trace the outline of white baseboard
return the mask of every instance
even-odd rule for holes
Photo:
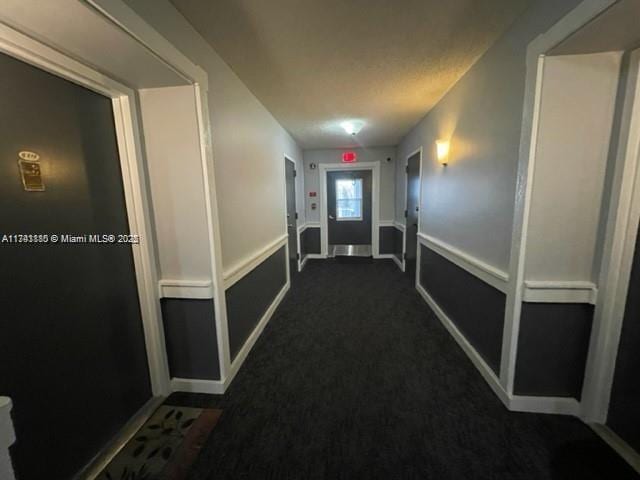
[[[392,259],[396,256],[392,254],[379,254],[375,256],[374,255],[374,259]]]
[[[305,258],[308,259],[327,259],[327,256],[326,256],[322,254],[307,254]]]
[[[614,450],[627,461],[634,470],[640,474],[640,453],[636,451],[627,443],[605,425],[597,424],[588,424],[594,431],[600,437]]]
[[[299,262],[299,266],[298,271],[301,272],[304,268],[306,264],[308,259],[308,255],[307,255]]]
[[[397,258],[397,256],[393,255],[392,257],[395,263],[396,263],[400,270],[404,272],[404,266],[402,261]]]
[[[512,395],[510,401],[509,409],[513,411],[534,413],[557,414],[575,416],[579,416],[580,412],[580,404],[575,398],[561,397],[552,397],[530,396]]]
[[[536,413],[569,415],[578,417],[580,413],[580,404],[575,398],[559,397],[525,396],[509,394],[493,371],[461,332],[435,301],[421,285],[417,283],[416,287],[418,291],[440,320],[480,373],[489,386],[509,411]]]
[[[431,308],[442,323],[479,371],[487,383],[494,392],[507,408],[509,408],[510,399],[508,394],[502,387],[498,378],[493,371],[460,331],[422,286],[418,283],[416,286],[417,290]]]
[[[258,323],[258,324],[232,362],[229,374],[225,381],[225,390],[230,385],[257,340],[272,317],[278,307],[284,298],[290,287],[290,282],[287,282],[283,287]]]
[[[171,378],[171,389],[175,392],[179,391],[182,392],[216,394],[224,394],[247,357],[252,348],[291,286],[288,281],[280,291],[244,344],[231,365],[229,374],[225,379],[219,380],[192,379],[178,378]]]
[[[225,392],[225,382],[219,380],[189,379],[185,378],[171,378],[171,390],[174,392],[184,392],[193,393],[222,394]]]

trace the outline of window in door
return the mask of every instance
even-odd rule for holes
[[[339,221],[363,221],[363,179],[336,179],[336,219]]]

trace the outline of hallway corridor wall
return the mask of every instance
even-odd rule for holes
[[[423,257],[418,287],[447,315],[461,336],[460,342],[468,342],[484,371],[485,377],[511,394],[501,370],[503,360],[501,356],[506,295],[509,285],[510,259],[527,69],[527,48],[530,43],[553,26],[581,2],[577,0],[560,1],[545,0],[533,3],[399,144],[397,153],[395,222],[404,223],[405,169],[408,156],[419,148],[423,148],[421,192],[420,231],[419,235]],[[455,302],[448,299],[440,306],[434,286],[440,281],[460,299],[472,298],[475,291],[489,289],[492,302],[482,300],[476,309],[454,308]],[[432,278],[438,273],[428,266],[449,262],[471,274],[466,282],[454,282],[452,278]],[[450,142],[448,164],[444,166],[436,159],[436,143],[439,139]],[[424,256],[432,259],[426,265]]]
[[[295,141],[185,18],[167,0],[123,0],[126,4],[193,62],[203,69],[208,77],[208,112],[210,117],[212,153],[215,170],[215,187],[222,256],[222,272],[225,294],[225,312],[216,321],[228,332],[211,331],[214,314],[209,304],[190,299],[164,301],[163,313],[174,388],[221,394],[232,379],[278,303],[289,287],[286,256],[276,255],[286,238],[284,155],[296,161],[301,171],[302,152]],[[296,203],[300,225],[305,223],[303,174],[296,177]],[[230,352],[223,353],[219,375],[213,358],[217,353],[216,338],[225,345],[230,344]],[[183,317],[201,332],[201,337],[179,320]],[[190,347],[198,350],[197,358],[188,358]],[[210,351],[206,352],[204,338],[211,344]],[[210,323],[203,322],[203,315],[210,317]],[[203,363],[203,357],[212,359],[210,364]],[[251,309],[236,308],[251,305]],[[280,268],[272,262],[283,263]],[[249,290],[242,285],[252,285]]]
[[[167,0],[125,0],[126,4],[134,10],[191,60],[205,70],[209,78],[209,112],[211,119],[212,140],[222,242],[222,261],[225,272],[242,263],[250,256],[263,248],[285,232],[284,217],[284,175],[282,169],[282,159],[285,154],[298,161],[302,162],[302,153],[296,142],[249,90],[215,51],[174,7]],[[298,176],[299,205],[303,196],[302,176]],[[300,215],[304,216],[303,208],[299,207]]]

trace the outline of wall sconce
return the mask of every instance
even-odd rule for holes
[[[448,164],[449,157],[450,143],[449,141],[439,140],[436,142],[436,146],[437,158],[438,162],[444,166]]]

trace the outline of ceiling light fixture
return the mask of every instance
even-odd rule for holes
[[[347,134],[352,135],[357,135],[363,127],[365,122],[359,121],[349,120],[351,121],[345,121],[341,123],[341,127],[344,129]]]

